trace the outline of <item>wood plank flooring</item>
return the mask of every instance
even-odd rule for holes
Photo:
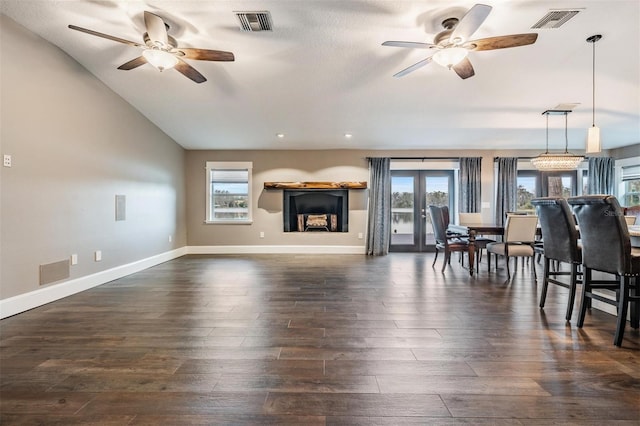
[[[335,425],[464,424],[483,425],[638,425],[640,421],[640,333],[628,326],[622,348],[612,346],[615,317],[596,310],[588,314],[583,330],[564,320],[567,290],[551,284],[544,311],[538,308],[539,288],[528,268],[518,268],[509,283],[504,269],[488,273],[485,264],[474,278],[455,262],[442,275],[439,263],[432,269],[433,254],[395,253],[381,258],[356,255],[300,255],[186,256],[4,320],[0,322],[0,424],[200,425],[219,424]]]

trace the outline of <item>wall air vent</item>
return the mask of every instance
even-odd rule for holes
[[[271,17],[269,11],[247,12],[242,12],[234,11],[239,21],[240,25],[242,31],[248,31],[252,32],[259,31],[272,31],[273,27]]]
[[[581,11],[579,10],[551,10],[530,28],[535,29],[554,29],[558,28],[564,24],[573,17]]]

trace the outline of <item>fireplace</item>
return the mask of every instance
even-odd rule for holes
[[[348,232],[348,190],[283,190],[283,210],[284,232]]]

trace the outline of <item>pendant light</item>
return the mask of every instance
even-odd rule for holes
[[[601,152],[600,128],[595,125],[595,43],[602,38],[602,35],[597,34],[586,39],[587,42],[593,44],[592,83],[592,126],[588,130],[586,148],[586,153],[596,153]]]
[[[541,154],[531,160],[532,165],[537,169],[543,171],[575,170],[580,163],[584,160],[584,156],[579,156],[568,152],[568,141],[567,116],[570,110],[547,110],[541,114],[546,115],[546,150],[544,154]],[[549,153],[548,147],[549,137],[549,115],[565,115],[565,151],[562,153]]]

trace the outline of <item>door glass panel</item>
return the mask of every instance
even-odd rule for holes
[[[425,176],[425,205],[427,208],[431,205],[440,206],[450,206],[450,176],[446,175],[447,176]],[[426,223],[424,228],[425,232],[425,245],[434,245],[435,241],[433,229],[430,215],[426,213],[425,217]]]
[[[391,184],[392,194],[392,224],[391,245],[410,245],[414,244],[415,227],[414,226],[414,209],[415,205],[414,186],[414,178],[411,176],[392,176]]]

